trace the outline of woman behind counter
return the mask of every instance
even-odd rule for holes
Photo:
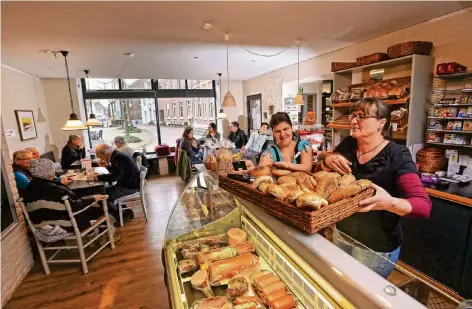
[[[269,147],[262,155],[260,161],[259,166],[269,165],[273,164],[283,169],[288,169],[294,171],[298,171],[311,172],[313,163],[313,151],[311,146],[307,141],[297,140],[299,139],[294,140],[294,137],[291,120],[287,113],[279,112],[271,116],[270,124],[273,134],[274,139],[276,144]]]
[[[352,131],[351,136],[345,138],[336,148],[333,153],[324,159],[324,164],[333,170],[342,174],[351,173],[358,179],[367,179],[371,180],[376,191],[374,196],[360,202],[362,209],[357,213],[337,223],[333,235],[333,240],[336,245],[385,278],[393,271],[395,264],[398,260],[403,236],[400,221],[401,217],[414,218],[428,218],[431,211],[431,203],[420,180],[418,172],[410,153],[406,147],[387,140],[390,129],[390,108],[380,100],[364,99],[353,107],[352,112],[349,117]]]

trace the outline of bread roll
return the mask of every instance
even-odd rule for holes
[[[352,196],[362,191],[361,187],[354,183],[353,184],[345,186],[339,187],[336,191],[331,194],[328,200],[330,204]]]
[[[234,257],[229,259],[216,262],[210,265],[208,270],[210,278],[210,283],[213,285],[220,285],[224,280],[232,278],[236,276],[240,273],[247,269],[259,266],[259,258],[251,253],[248,253],[243,255]]]
[[[274,182],[272,176],[259,176],[253,181],[252,185],[254,188],[258,188],[262,183],[272,183]]]
[[[304,192],[299,185],[295,186],[291,185],[292,186],[287,186],[288,191],[289,189],[287,196],[286,194],[285,201],[287,201],[289,203],[293,203],[300,195],[304,193]]]
[[[275,276],[275,274],[271,272],[267,271],[262,271],[262,272],[255,274],[252,276],[251,277],[252,284],[255,285],[260,281],[266,279],[270,277]]]
[[[321,171],[316,173],[313,175],[313,179],[314,178],[316,182],[319,182],[322,177],[324,176],[329,172],[325,171]]]
[[[227,290],[228,298],[233,299],[237,297],[245,295],[249,290],[249,286],[245,278],[239,277],[237,278],[233,278],[229,280]]]
[[[267,189],[267,187],[272,183],[267,182],[263,182],[258,186],[258,190],[262,192],[266,193]]]
[[[308,175],[304,175],[306,176],[299,177],[297,180],[297,184],[303,189],[305,189],[309,191],[313,191],[313,193],[316,189],[316,182],[313,178]]]
[[[309,192],[305,192],[298,197],[296,201],[296,206],[300,208],[307,209],[319,209],[323,206],[327,206],[328,205],[328,201],[327,201],[317,194],[315,193]]]
[[[329,197],[338,187],[338,179],[340,175],[337,173],[326,173],[318,182],[315,192],[321,197],[325,199],[329,198]]]
[[[246,302],[248,303],[244,303],[239,305],[234,306],[233,309],[257,309],[257,304],[259,303],[255,302]]]
[[[256,305],[259,301],[257,296],[239,296],[241,297],[237,297],[234,301],[233,300],[234,304],[239,305],[247,303],[256,303]]]
[[[265,299],[269,304],[275,301],[275,300],[285,296],[288,295],[287,291],[285,290],[281,290],[279,291],[274,293],[268,294],[270,295],[265,296]]]
[[[275,275],[273,276],[260,281],[255,285],[258,289],[262,291],[264,288],[268,286],[276,283],[281,282],[279,278]]]
[[[252,170],[250,172],[251,175],[256,177],[263,176],[269,176],[271,175],[271,171],[269,167],[265,166],[261,166],[263,167],[259,167]]]
[[[356,180],[356,178],[351,174],[347,174],[342,176],[338,180],[340,188],[342,186],[346,186],[351,184],[355,182]]]
[[[286,188],[286,187],[275,185],[277,184],[270,184],[267,188],[266,193],[268,193],[279,199],[283,200],[287,197],[288,193],[288,191]]]
[[[264,295],[264,297],[273,293],[278,292],[282,290],[285,290],[286,288],[285,284],[282,282],[278,282],[267,286],[261,290],[262,294]]]
[[[283,176],[279,178],[278,177],[277,184],[281,185],[282,184],[289,184],[287,183],[293,184],[297,184],[297,182],[296,178],[289,176]]]
[[[297,172],[292,172],[289,176],[296,178],[300,177],[309,176],[310,176],[310,175],[304,172],[299,171]]]
[[[287,295],[277,299],[270,303],[270,305],[271,309],[290,309],[296,307],[296,303],[294,297],[291,295]]]
[[[362,191],[366,189],[371,186],[372,182],[369,180],[365,179],[361,179],[356,182],[356,184],[360,186]]]
[[[232,228],[228,230],[227,235],[228,239],[228,243],[231,247],[232,246],[245,242],[247,240],[247,236],[246,232],[241,229],[237,228]]]
[[[272,170],[272,174],[277,177],[287,176],[288,175],[292,173],[292,172],[288,170],[276,169],[274,170]]]

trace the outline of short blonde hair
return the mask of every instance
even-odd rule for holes
[[[23,159],[24,159],[24,156],[28,154],[32,155],[32,152],[27,150],[18,150],[13,153],[13,160],[16,161]]]

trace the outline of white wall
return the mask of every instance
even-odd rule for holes
[[[229,119],[218,122],[219,131],[225,139],[229,134],[229,126],[232,121],[239,121],[241,128],[245,128],[246,122],[244,112],[244,107],[246,104],[245,98],[243,95],[243,85],[242,81],[230,81],[229,86],[230,91],[234,98],[236,102],[236,107],[224,107],[223,109]],[[226,80],[222,80],[220,101],[218,105],[217,103],[218,112],[221,107],[221,105],[228,90],[228,84]]]
[[[85,146],[88,143],[85,134],[86,131],[63,131],[62,129],[69,117],[71,110],[68,88],[66,79],[41,79],[44,90],[44,95],[49,114],[49,124],[51,133],[54,139],[55,144],[59,153],[67,142],[69,135],[74,134],[84,137]],[[84,123],[86,121],[84,107],[81,99],[82,95],[80,85],[80,80],[71,80],[71,86],[74,108],[75,112]]]
[[[10,155],[15,151],[29,147],[38,147],[42,153],[53,150],[54,139],[49,124],[51,118],[49,114],[49,109],[45,100],[42,82],[38,78],[10,67],[2,65],[1,69],[1,115],[5,130],[14,129],[16,136],[6,139]],[[21,141],[19,130],[15,114],[15,110],[33,110],[38,138]]]

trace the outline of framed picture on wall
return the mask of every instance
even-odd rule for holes
[[[15,110],[15,113],[19,129],[20,135],[22,141],[37,138],[37,132],[34,117],[33,111],[31,110]]]

